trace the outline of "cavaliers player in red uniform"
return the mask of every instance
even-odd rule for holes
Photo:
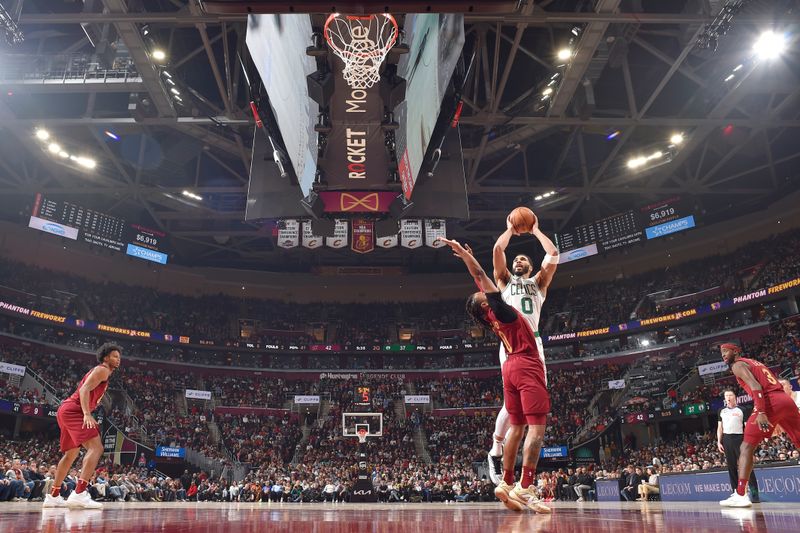
[[[753,398],[754,410],[744,426],[744,439],[741,445],[737,488],[734,493],[719,504],[726,507],[748,507],[752,504],[746,492],[748,482],[753,466],[754,451],[762,441],[772,436],[776,426],[780,425],[793,443],[800,449],[800,413],[793,401],[784,391],[782,386],[772,371],[760,362],[741,356],[741,349],[737,344],[725,343],[720,346],[723,361],[730,366],[740,386]]]
[[[550,509],[540,502],[535,492],[535,475],[546,427],[546,419],[550,409],[550,399],[546,387],[544,363],[539,355],[535,335],[528,322],[510,305],[503,301],[499,290],[492,279],[488,277],[472,254],[471,250],[454,240],[439,238],[450,247],[455,255],[463,260],[479,289],[467,299],[467,311],[475,320],[494,332],[503,343],[508,357],[502,368],[505,405],[512,426],[507,433],[503,460],[503,479],[495,489],[495,494],[510,510],[521,511],[526,508],[539,513],[551,513]],[[528,430],[523,447],[522,479],[515,485],[515,466],[517,453],[527,425]]]
[[[60,441],[60,449],[64,454],[58,465],[51,493],[45,496],[44,507],[69,507],[101,509],[103,505],[91,499],[86,487],[103,453],[98,423],[92,415],[108,387],[108,381],[111,375],[121,364],[121,347],[107,342],[96,351],[98,364],[83,377],[76,391],[68,398],[62,402],[57,412],[57,420],[61,432]],[[79,453],[81,445],[86,451],[77,486],[66,500],[60,495],[60,489],[63,482]]]

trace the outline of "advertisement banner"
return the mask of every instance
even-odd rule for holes
[[[374,236],[374,223],[372,220],[362,219],[352,219],[352,239],[351,248],[354,252],[361,253],[368,253],[374,250],[375,245]]]
[[[168,259],[168,255],[162,252],[161,252],[129,243],[126,249],[126,255],[161,264],[167,264]]]
[[[621,501],[620,488],[619,480],[615,479],[600,479],[596,481],[596,497],[598,502],[617,502]]]
[[[323,244],[323,238],[320,236],[314,236],[312,230],[310,221],[302,222],[302,246],[306,248],[313,249],[320,248]]]
[[[300,231],[300,225],[298,220],[292,219],[287,219],[282,221],[284,227],[282,230],[279,226],[278,235],[278,241],[277,243],[279,247],[288,249],[296,247],[299,245]]]
[[[320,404],[320,395],[294,395],[294,404]]]
[[[692,215],[655,226],[646,228],[646,233],[647,239],[652,239],[661,237],[695,227],[694,217]]]
[[[440,237],[446,238],[446,221],[443,219],[425,219],[425,243],[427,247],[439,248],[446,245],[442,242],[436,240]]]
[[[38,230],[74,240],[78,239],[79,230],[76,228],[57,223],[52,221],[43,219],[35,216],[30,216],[29,227]]]
[[[156,457],[179,458],[185,458],[185,448],[181,447],[177,447],[157,446],[156,449]]]
[[[416,219],[405,219],[401,221],[400,231],[401,239],[401,245],[406,248],[412,249],[421,247],[423,243],[423,237],[422,220]]]
[[[719,373],[722,372],[727,372],[729,369],[729,365],[722,361],[697,366],[699,375],[701,376]]]
[[[611,389],[624,389],[626,385],[626,383],[624,379],[620,379],[618,380],[610,380],[608,383],[608,388]]]
[[[540,458],[564,458],[568,457],[568,450],[567,446],[552,446],[550,447],[545,447],[541,448],[540,453]]]
[[[190,399],[194,399],[211,400],[212,396],[211,391],[196,390],[190,389],[185,389],[185,397]]]
[[[559,257],[559,264],[563,264],[569,262],[598,254],[598,249],[596,244],[592,244],[561,253]]]
[[[382,248],[392,248],[398,246],[399,237],[396,233],[395,235],[377,238],[377,245]]]
[[[430,395],[404,395],[404,402],[407,404],[430,404]]]
[[[339,249],[347,247],[348,243],[348,231],[349,225],[347,220],[343,219],[336,219],[334,233],[333,237],[326,237],[326,246]]]
[[[0,362],[0,372],[14,375],[23,376],[25,375],[26,367],[9,363],[4,362]]]

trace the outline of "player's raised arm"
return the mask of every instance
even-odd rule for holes
[[[499,292],[497,287],[494,283],[488,276],[474,257],[471,250],[468,245],[462,246],[458,241],[440,237],[436,240],[443,242],[449,246],[455,255],[463,260],[473,278],[481,291],[486,292]]]
[[[541,268],[536,275],[535,279],[541,291],[545,293],[551,283],[559,262],[559,252],[552,240],[548,237],[538,228],[538,220],[531,232],[538,240],[544,249],[546,253],[541,265]]]
[[[516,234],[509,216],[506,221],[507,223],[507,228],[498,238],[493,248],[493,276],[501,290],[504,289],[506,284],[510,281],[511,275],[507,265],[507,259],[505,253],[510,241],[511,237]]]

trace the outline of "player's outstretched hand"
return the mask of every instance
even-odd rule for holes
[[[443,237],[439,237],[435,240],[442,242],[450,247],[453,252],[454,256],[461,258],[467,257],[467,255],[471,256],[472,252],[471,248],[467,245],[462,246],[458,241],[452,239],[448,239]]]
[[[507,226],[507,230],[511,232],[513,236],[517,236],[521,234],[515,229],[515,228],[511,221],[511,215],[508,215],[506,221]]]
[[[82,428],[91,429],[98,427],[98,423],[97,422],[91,414],[84,414],[83,419]]]

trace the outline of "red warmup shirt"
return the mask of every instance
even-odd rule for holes
[[[99,403],[108,387],[108,382],[107,380],[100,383],[96,388],[89,392],[89,410],[94,411]],[[80,411],[81,407],[79,391],[87,379],[89,375],[95,368],[86,373],[80,382],[75,392],[68,398],[64,401],[62,405],[73,407],[75,405]]]
[[[777,393],[784,394],[782,386],[772,371],[759,361],[745,358],[740,358],[737,360],[747,364],[750,368],[751,373],[757,382],[761,385],[764,394]],[[737,381],[742,388],[752,397],[754,397],[753,392],[747,384],[738,377]]]

